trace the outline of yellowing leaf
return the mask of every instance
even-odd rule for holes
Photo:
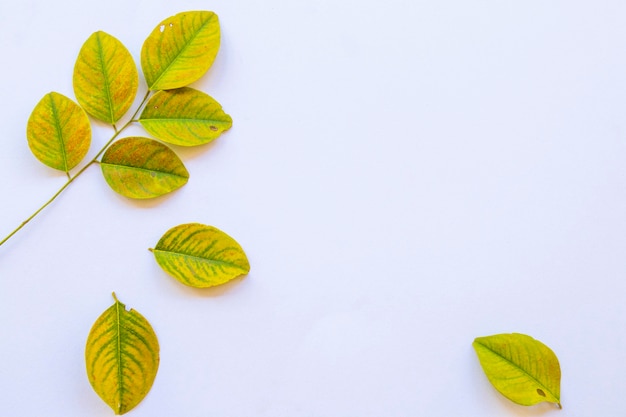
[[[560,399],[560,384],[561,374],[559,362],[555,354],[549,347],[527,335],[515,333],[511,334],[502,334],[476,338],[473,344],[481,365],[489,380],[496,389],[506,397],[517,404],[528,406],[547,401],[555,403],[561,408]]]
[[[192,11],[177,14],[162,21],[152,32],[143,44],[141,52],[141,65],[145,78],[150,90],[167,90],[186,86],[199,79],[211,66],[218,52],[220,43],[220,28],[218,18],[213,12],[205,11]]]
[[[187,183],[189,174],[179,157],[169,148],[165,145],[152,139],[140,137],[128,137],[115,142],[107,149],[100,163],[103,175],[110,187],[117,192],[129,198],[142,199],[152,198],[166,194],[175,190]]]
[[[215,139],[232,126],[232,118],[222,110],[222,106],[210,96],[200,91],[187,87],[178,89],[158,92],[148,102],[141,115],[139,121],[146,130],[160,140],[176,145],[187,146],[193,146],[207,143]]]
[[[37,159],[48,166],[68,173],[73,168],[84,158],[89,149],[91,141],[91,128],[89,120],[82,108],[70,99],[59,93],[51,92],[44,96],[36,106],[30,116],[27,125],[27,138],[30,149]]]
[[[107,123],[114,124],[126,113],[132,104],[136,95],[138,86],[138,72],[134,61],[130,53],[118,39],[104,32],[100,31],[92,34],[84,44],[81,49],[74,67],[73,84],[76,97],[81,106],[94,117]]]
[[[247,274],[251,268],[242,247],[232,238],[217,228],[196,223],[178,225],[167,231],[159,241],[155,248],[151,250],[162,269],[184,284],[193,287],[209,287],[223,284],[241,275]]]
[[[97,319],[92,328],[87,339],[85,353],[86,369],[89,381],[95,391],[113,410],[118,415],[124,414],[134,408],[147,394],[152,386],[156,376],[159,364],[159,344],[155,333],[148,321],[140,314],[134,310],[127,311],[122,303],[113,295],[116,302]]]

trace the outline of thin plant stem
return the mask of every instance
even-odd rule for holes
[[[150,95],[151,91],[149,89],[148,91],[140,104],[130,119],[119,130],[114,124],[113,126],[115,133],[98,152],[94,157],[73,176],[67,173],[68,179],[64,185],[46,202],[16,228],[3,239],[0,242],[0,247],[34,218],[49,205],[77,178],[93,164],[98,162],[98,159],[117,137],[129,126],[133,123],[138,121],[136,118],[143,106],[144,106]]]

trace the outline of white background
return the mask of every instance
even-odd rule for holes
[[[65,176],[42,165],[30,154],[25,137],[26,121],[37,102],[51,90],[73,97],[70,77],[81,44],[97,29],[120,38],[138,61],[142,41],[162,19],[184,10],[214,10],[220,17],[223,44],[213,68],[194,86],[214,96],[234,119],[233,128],[212,144],[198,149],[177,149],[192,175],[188,184],[174,194],[148,202],[130,201],[111,192],[95,165],[27,227],[0,248],[0,397],[3,416],[109,416],[114,413],[95,395],[86,378],[83,355],[85,340],[94,320],[113,303],[112,292],[151,321],[161,343],[161,365],[153,388],[132,416],[306,417],[495,416],[623,416],[626,376],[626,4],[621,0],[551,0],[223,1],[116,0],[98,1],[0,1],[0,235],[6,235],[65,183]],[[507,401],[488,384],[471,345],[474,337],[519,331],[543,341],[557,353],[562,366],[562,412],[548,404],[525,408]],[[248,276],[215,290],[186,288],[160,270],[149,251],[168,228],[186,222],[210,223],[234,237],[246,249],[252,268]],[[96,122],[91,157],[112,134],[109,128]],[[145,134],[139,127],[127,133]]]

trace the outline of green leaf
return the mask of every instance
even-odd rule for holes
[[[248,260],[242,248],[234,239],[215,227],[194,223],[178,225],[167,231],[159,241],[154,249],[150,249],[154,254],[157,262],[162,269],[184,284],[193,287],[209,287],[223,284],[237,277],[248,273],[250,269]]]
[[[91,128],[89,120],[83,109],[77,104],[62,94],[51,92],[44,96],[35,107],[29,118],[27,125],[27,138],[30,149],[37,159],[49,167],[63,171],[67,173],[73,168],[84,158],[88,151],[91,143]]]
[[[128,110],[132,104],[136,95],[138,87],[138,72],[132,56],[123,44],[116,38],[104,32],[100,31],[92,34],[83,45],[79,53],[74,69],[73,80],[74,92],[79,103],[89,114],[100,120],[114,125]]]
[[[155,333],[149,322],[140,314],[134,310],[127,311],[124,305],[113,295],[115,302],[112,306],[103,312],[93,325],[87,339],[85,353],[86,368],[89,381],[95,391],[113,410],[118,415],[128,412],[141,402],[152,386],[156,376],[159,364],[159,344]]]
[[[555,354],[549,347],[527,335],[514,333],[512,334],[502,334],[476,338],[473,343],[481,365],[489,380],[496,389],[506,397],[517,404],[528,406],[543,402],[555,402],[561,409],[560,398],[560,388],[561,372],[559,362]]]
[[[200,91],[187,87],[178,89],[158,92],[148,102],[141,115],[139,121],[148,132],[162,141],[181,146],[192,146],[205,144],[215,139],[232,126],[232,118],[222,110],[222,106],[210,96]]]
[[[186,86],[197,80],[208,71],[218,53],[220,42],[220,28],[218,19],[215,13],[207,11],[192,11],[177,14],[162,21],[152,32],[143,44],[141,52],[141,65],[145,78],[150,90],[167,90]]]
[[[140,137],[128,137],[115,142],[107,149],[100,163],[103,175],[110,187],[118,193],[130,198],[141,199],[154,198],[172,192],[187,183],[189,174],[179,157],[169,148],[165,145],[152,139]]]

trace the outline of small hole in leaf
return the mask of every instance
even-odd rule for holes
[[[545,397],[546,397],[546,395],[544,391],[540,389],[537,389],[537,392],[540,396]]]
[[[211,131],[216,131],[219,129],[215,126],[212,125],[209,127]]]
[[[173,23],[171,23],[170,22],[169,27],[173,27]]]
[[[154,109],[158,109],[158,106],[154,106]]]
[[[165,29],[165,25],[161,25],[160,28],[160,32],[163,33]]]

